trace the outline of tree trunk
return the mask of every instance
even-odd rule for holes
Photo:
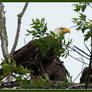
[[[5,59],[7,59],[8,55],[9,55],[8,50],[8,39],[6,29],[5,23],[6,23],[5,17],[4,6],[1,2],[0,4],[0,33],[1,45],[2,53]]]

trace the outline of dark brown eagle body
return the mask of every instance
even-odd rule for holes
[[[11,58],[15,60],[16,61],[16,65],[22,65],[26,68],[27,67],[28,69],[32,69],[34,71],[34,75],[36,76],[38,75],[42,75],[44,72],[48,74],[51,80],[61,81],[65,79],[65,78],[68,73],[62,62],[61,62],[59,58],[54,59],[54,57],[53,59],[54,54],[52,50],[49,50],[45,56],[43,56],[41,52],[39,47],[35,45],[33,41],[30,41],[30,42],[20,49],[14,52],[11,56]]]

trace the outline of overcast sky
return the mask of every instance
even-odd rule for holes
[[[81,34],[82,33],[77,31],[71,27],[75,25],[72,22],[72,18],[76,17],[78,15],[72,10],[74,9],[72,5],[74,3],[30,3],[28,6],[28,7],[23,17],[22,22],[21,30],[18,44],[17,49],[18,49],[25,45],[24,41],[24,37],[26,41],[26,43],[31,40],[31,37],[30,37],[25,38],[26,31],[26,29],[30,29],[29,23],[30,25],[32,22],[32,18],[36,19],[37,18],[43,18],[43,16],[46,20],[48,27],[49,30],[52,30],[57,27],[65,27],[70,28],[71,32],[70,34],[66,34],[65,36],[67,40],[69,39],[73,39],[72,45],[73,44],[74,44],[80,48],[86,51],[87,52],[83,44],[83,35]],[[8,35],[9,45],[9,51],[10,51],[13,44],[16,32],[17,24],[17,16],[21,11],[24,5],[24,3],[4,3],[5,7],[6,15],[6,26]],[[60,58],[63,62],[64,60],[64,64],[67,69],[72,77],[73,79],[74,80],[80,72],[82,69],[83,68],[83,64],[75,60],[70,57],[68,57],[65,59],[61,57]],[[88,8],[86,12],[87,13],[89,18],[91,18],[92,14],[90,12],[90,8]],[[75,57],[80,57],[77,54],[72,52],[71,54]],[[80,76],[82,75],[80,75],[75,82],[79,82]],[[1,53],[0,54],[0,58],[2,58],[2,53]],[[85,62],[88,62],[86,59]],[[0,53],[1,51],[1,49],[0,47]]]

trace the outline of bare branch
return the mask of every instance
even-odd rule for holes
[[[90,60],[90,59],[82,54],[72,47],[69,46],[69,48],[76,52],[85,58],[89,60]]]
[[[88,6],[89,5],[91,9],[92,7],[90,3],[89,2]]]
[[[83,53],[89,57],[91,56],[89,55],[85,52],[79,48],[75,46],[74,45],[75,48]]]
[[[89,64],[82,61],[77,58],[76,58],[71,55],[68,55],[71,57],[80,62],[84,64],[89,65]]]
[[[84,44],[86,48],[89,52],[91,55],[91,51],[90,50],[85,43]]]
[[[17,30],[15,40],[10,54],[11,54],[15,51],[18,41],[20,30],[21,24],[21,20],[27,8],[28,4],[28,2],[26,2],[23,9],[22,8],[22,12],[18,15],[18,19]]]
[[[8,39],[6,29],[5,22],[6,24],[5,14],[4,10],[4,6],[1,2],[0,4],[0,33],[1,43],[1,47],[4,58],[7,59],[9,54],[8,51]]]

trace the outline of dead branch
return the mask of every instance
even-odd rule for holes
[[[77,58],[76,58],[71,55],[69,55],[69,56],[82,63],[87,65],[89,64],[82,61]]]
[[[1,84],[0,89],[5,87],[10,88],[18,86],[19,85],[15,83],[18,81],[13,81],[9,82],[6,82],[2,83],[2,86]]]
[[[75,48],[83,53],[89,57],[91,56],[89,55],[85,52],[79,48],[75,46],[74,45]]]
[[[9,55],[8,50],[8,39],[6,29],[5,22],[6,24],[5,14],[4,10],[4,6],[1,2],[0,5],[0,33],[1,43],[1,47],[4,58],[7,59],[8,55]]]
[[[91,52],[87,45],[84,43],[84,44],[86,48],[89,52],[91,55]]]
[[[89,58],[82,54],[74,48],[73,47],[69,47],[69,48],[82,56],[87,59],[90,60]]]
[[[22,8],[22,12],[18,15],[18,17],[17,30],[15,40],[13,46],[11,50],[11,53],[9,54],[11,54],[15,51],[18,41],[20,30],[21,24],[21,20],[27,8],[28,4],[28,2],[26,2],[23,9]]]

